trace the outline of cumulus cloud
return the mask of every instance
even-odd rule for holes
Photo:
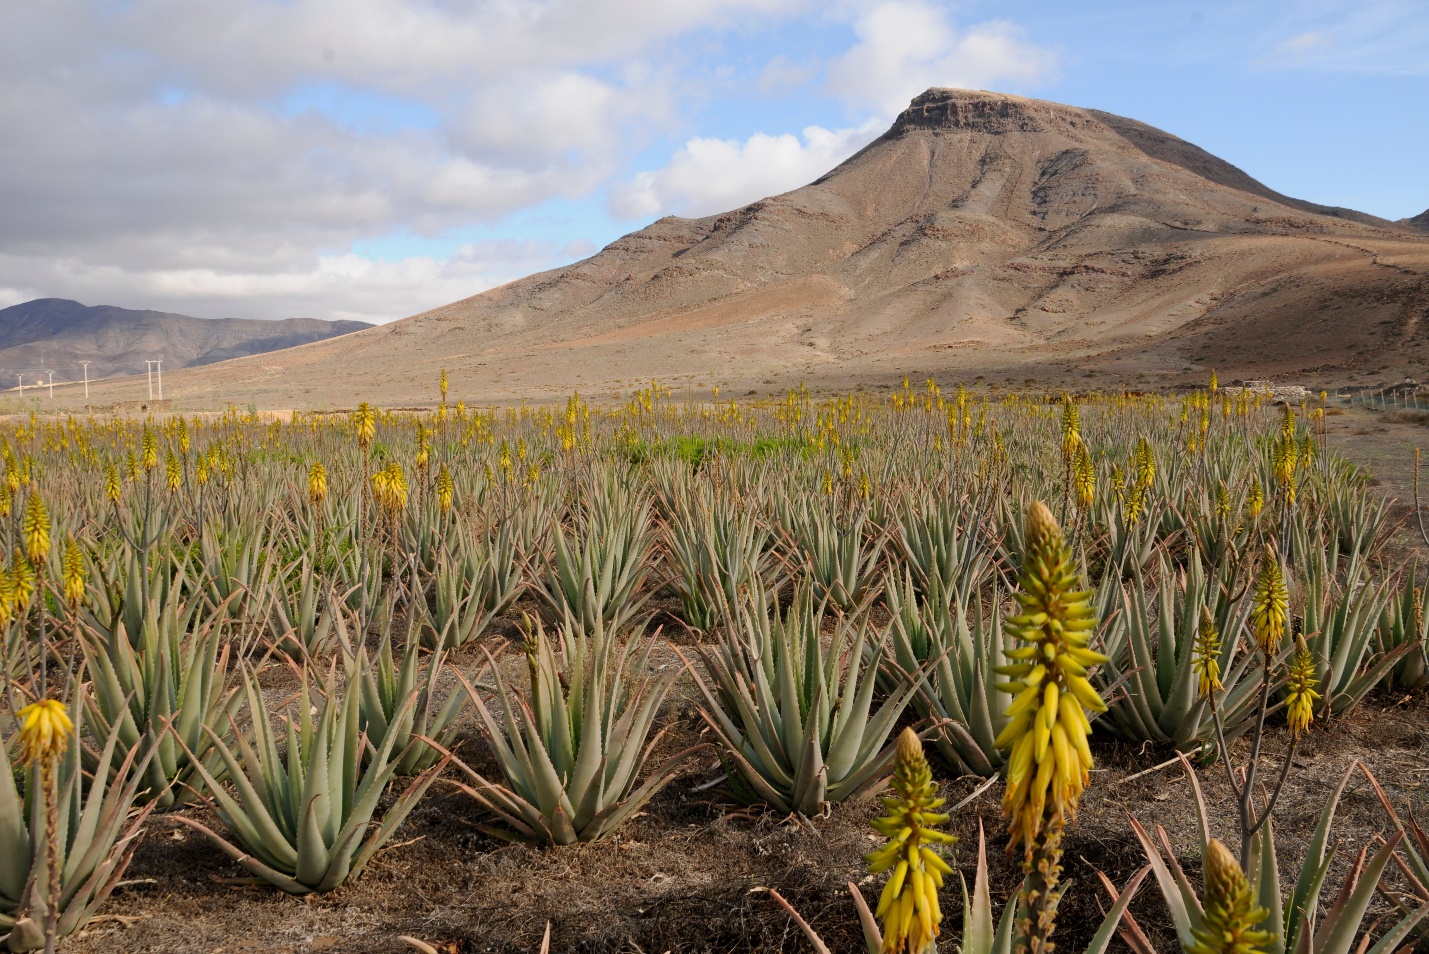
[[[434,237],[491,223],[547,201],[588,197],[677,112],[663,62],[669,45],[691,31],[782,15],[806,0],[643,0],[498,2],[385,0],[291,0],[284,2],[157,0],[50,0],[0,4],[0,209],[0,297],[59,294],[105,303],[271,317],[352,314],[390,318],[472,293],[570,251],[549,243],[538,253],[486,244],[459,250],[448,261],[418,256],[398,264],[347,254],[356,242],[401,233]]]
[[[622,218],[637,219],[670,212],[693,217],[724,211],[807,184],[865,145],[881,131],[881,121],[855,128],[830,131],[816,125],[804,129],[802,139],[792,134],[756,134],[742,142],[733,139],[695,138],[689,139],[664,168],[641,173],[611,191],[611,211]]]
[[[832,167],[882,130],[891,110],[926,85],[1030,81],[1046,76],[1056,59],[1003,22],[956,28],[943,10],[920,0],[884,0],[871,7],[818,7],[810,0],[299,0],[255,3],[250,0],[49,0],[0,4],[0,265],[0,304],[51,294],[100,303],[218,315],[394,318],[451,300],[583,253],[567,225],[558,240],[519,243],[481,242],[452,250],[455,235],[489,234],[515,212],[576,202],[590,215],[608,189],[608,208],[624,217],[711,213],[801,185]],[[718,45],[720,31],[749,33],[799,14],[853,22],[855,45],[835,61],[772,57],[747,89],[818,91],[820,72],[856,118],[840,127],[810,126],[797,135],[777,129],[743,138],[690,138],[661,169],[630,175],[631,158],[687,123],[690,105],[709,99],[709,69],[691,66]],[[372,240],[401,235],[439,242],[448,251],[385,261],[352,252]]]
[[[349,253],[322,255],[279,267],[248,270],[197,265],[138,270],[76,261],[0,254],[0,274],[24,276],[16,287],[0,286],[0,307],[53,294],[53,288],[64,287],[67,296],[89,304],[108,304],[139,309],[154,308],[205,317],[267,318],[309,316],[381,323],[454,301],[520,277],[595,252],[594,246],[583,242],[560,244],[535,241],[488,241],[461,246],[447,259],[415,254],[392,262]]]
[[[921,0],[884,0],[867,9],[853,22],[857,43],[829,66],[828,87],[847,101],[874,108],[887,118],[897,113],[917,94],[930,87],[994,88],[1004,83],[1031,84],[1047,81],[1057,70],[1058,58],[1054,51],[1028,41],[1017,26],[999,19],[958,30],[945,9]]]
[[[924,0],[884,0],[870,7],[859,8],[851,20],[856,42],[846,51],[826,64],[826,87],[856,113],[870,118],[854,126],[833,130],[818,126],[806,127],[801,138],[790,133],[758,133],[745,140],[694,137],[685,142],[662,168],[639,172],[609,191],[612,214],[630,220],[671,213],[695,217],[726,210],[804,185],[835,166],[877,136],[913,96],[932,86],[988,88],[1007,82],[1030,84],[1047,81],[1056,71],[1058,59],[1054,51],[1027,41],[1017,27],[1000,19],[958,30],[945,9]],[[778,56],[765,65],[757,82],[767,92],[811,80],[813,69]]]

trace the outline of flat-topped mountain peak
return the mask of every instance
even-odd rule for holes
[[[377,387],[396,401],[416,400],[442,367],[469,381],[473,398],[515,398],[543,393],[627,391],[654,377],[678,383],[772,388],[791,383],[900,380],[904,374],[1017,379],[1052,372],[1065,380],[1178,376],[1199,380],[1214,365],[1225,380],[1285,375],[1342,376],[1391,368],[1424,377],[1429,357],[1429,236],[1410,225],[1284,196],[1226,161],[1164,130],[1111,113],[986,91],[934,88],[917,96],[886,133],[809,185],[703,219],[665,217],[606,246],[590,257],[388,325],[284,355],[305,370],[344,374],[343,394],[356,399]],[[225,373],[245,374],[240,360],[215,367],[191,387],[218,395]]]

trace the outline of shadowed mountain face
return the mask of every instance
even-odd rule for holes
[[[305,344],[372,327],[365,322],[298,319],[275,321],[244,319],[201,319],[177,314],[131,310],[108,306],[86,306],[68,299],[38,299],[0,310],[0,374],[0,386],[14,386],[14,374],[28,371],[27,384],[46,380],[37,369],[55,369],[55,382],[82,379],[81,360],[90,360],[89,379],[146,372],[145,359],[161,358],[164,372]]]
[[[1404,224],[1429,232],[1429,210],[1426,211],[1416,216],[1411,217],[1402,221]]]
[[[933,374],[946,381],[983,375],[1048,382],[1200,379],[1214,366],[1224,379],[1274,376],[1336,381],[1414,371],[1424,365],[1429,335],[1429,237],[1408,225],[1283,197],[1222,160],[1168,133],[1107,113],[987,92],[934,88],[916,98],[887,133],[818,181],[789,193],[703,219],[666,218],[613,243],[590,258],[368,332],[278,355],[226,364],[182,380],[194,399],[220,402],[236,387],[271,404],[432,399],[439,367],[452,373],[454,393],[476,401],[582,390],[609,395],[656,377],[678,386],[722,385],[765,390],[802,381],[836,386]],[[291,382],[332,374],[327,392],[305,396]]]

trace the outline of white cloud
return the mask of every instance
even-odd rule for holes
[[[802,135],[758,133],[741,142],[735,139],[690,138],[661,169],[642,171],[610,190],[610,208],[620,218],[637,219],[672,213],[696,217],[726,210],[809,183],[871,141],[914,96],[932,86],[991,87],[1004,82],[1031,84],[1049,80],[1059,60],[1053,51],[1026,41],[1017,27],[1004,21],[992,21],[957,30],[944,9],[924,0],[884,0],[853,15],[854,46],[827,64],[827,87],[857,114],[873,115],[854,127],[830,130],[820,126],[807,126]],[[767,63],[756,81],[765,93],[809,81],[814,74],[813,68],[778,55]]]
[[[391,263],[348,253],[368,240],[400,234],[426,240],[490,224],[545,203],[577,202],[585,215],[611,180],[609,207],[624,216],[717,212],[802,185],[831,168],[883,129],[890,113],[926,85],[1039,80],[1056,60],[1001,21],[956,30],[943,11],[920,0],[888,0],[867,8],[817,7],[812,0],[213,0],[51,0],[0,2],[0,302],[47,295],[208,315],[399,317],[570,258],[577,248],[565,242],[484,243],[443,258],[415,255]],[[725,88],[808,89],[827,64],[829,88],[851,106],[851,122],[735,139],[690,138],[663,168],[629,177],[630,157],[688,121],[690,106]],[[854,22],[857,43],[835,63],[772,56],[762,70],[706,62],[726,31],[746,34],[806,13]]]
[[[1331,37],[1325,33],[1317,30],[1313,30],[1300,33],[1285,40],[1276,47],[1277,54],[1292,58],[1304,57],[1324,50],[1330,47],[1332,43]]]
[[[1293,0],[1280,7],[1280,23],[1268,33],[1267,51],[1255,61],[1258,66],[1314,69],[1423,76],[1429,73],[1429,6],[1421,0]]]
[[[587,199],[679,111],[669,72],[681,57],[671,48],[689,33],[779,18],[809,0],[488,0],[293,0],[259,3],[243,0],[50,0],[0,5],[0,209],[0,290],[203,313],[404,315],[553,263],[552,250],[514,255],[490,247],[458,253],[448,262],[418,257],[391,264],[343,254],[361,240],[405,233],[425,238],[494,221],[553,199]],[[382,122],[361,121],[375,109]]]
[[[53,287],[65,287],[66,295],[86,303],[167,310],[203,317],[268,318],[306,316],[384,322],[463,298],[535,271],[591,254],[596,249],[588,244],[557,245],[531,241],[489,241],[460,247],[448,260],[416,255],[389,262],[349,253],[319,256],[287,267],[248,271],[197,266],[136,270],[104,265],[0,255],[0,275],[25,277],[15,288],[0,287],[0,307],[52,294]]]
[[[888,119],[903,109],[914,96],[930,87],[993,88],[1006,82],[1025,85],[1045,82],[1055,74],[1059,59],[1054,51],[1027,41],[1018,27],[1002,19],[957,29],[944,9],[923,0],[883,0],[860,14],[853,25],[857,43],[829,66],[828,87],[848,102],[876,109]]]
[[[632,180],[611,190],[612,213],[631,220],[670,212],[695,217],[724,211],[807,184],[861,148],[882,130],[883,123],[875,121],[861,127],[831,131],[815,125],[805,128],[802,139],[791,134],[770,135],[759,133],[742,142],[733,139],[691,138],[661,170],[638,173]]]

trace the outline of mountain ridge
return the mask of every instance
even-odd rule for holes
[[[223,318],[208,319],[152,310],[137,310],[104,305],[88,306],[68,298],[41,298],[0,309],[0,368],[8,374],[47,367],[56,369],[57,381],[78,379],[82,373],[81,360],[90,360],[90,381],[110,375],[144,373],[146,359],[162,358],[166,372],[304,344],[374,327],[366,322],[303,318],[276,320]]]

